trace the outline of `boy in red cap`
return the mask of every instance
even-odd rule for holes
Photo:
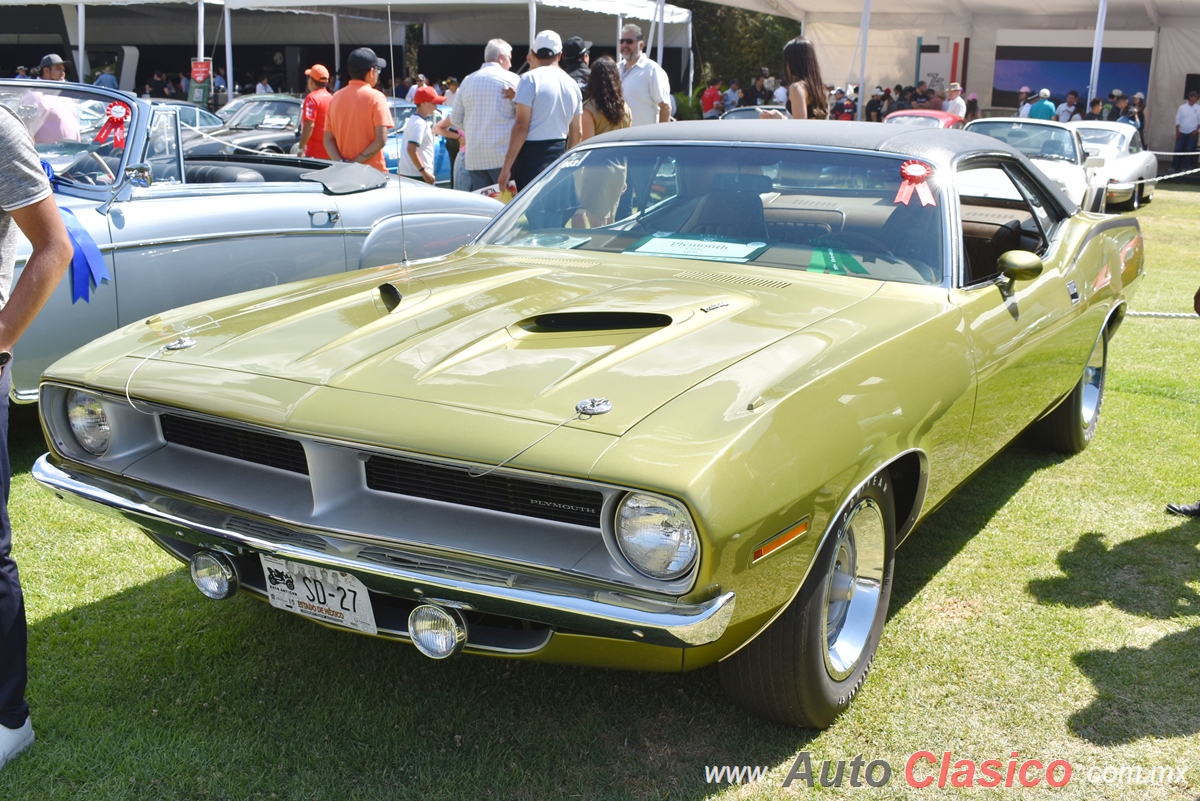
[[[438,95],[431,86],[423,85],[416,89],[412,101],[418,106],[415,112],[406,123],[402,143],[399,171],[401,175],[434,184],[436,180],[434,169],[434,156],[435,144],[431,121],[437,106],[445,101],[444,96]]]
[[[326,112],[333,95],[326,89],[330,74],[326,67],[320,64],[316,64],[304,72],[308,78],[308,94],[305,98],[302,108],[302,128],[298,151],[303,155],[323,159],[330,159],[324,144],[324,136]]]

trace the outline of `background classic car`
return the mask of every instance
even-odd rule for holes
[[[1088,154],[1077,131],[1065,124],[1053,121],[1013,117],[978,119],[966,124],[965,129],[1003,141],[1019,150],[1066,193],[1074,203],[1087,210],[1100,212],[1104,210],[1106,198],[1105,184],[1099,170],[1104,167],[1104,158]]]
[[[1099,175],[1106,188],[1108,203],[1121,204],[1132,210],[1138,209],[1143,202],[1151,202],[1153,196],[1158,166],[1157,158],[1143,148],[1139,132],[1132,126],[1124,122],[1080,121],[1067,124],[1078,131],[1087,150],[1103,158],[1105,163]]]
[[[56,203],[73,214],[97,245],[110,278],[91,292],[88,302],[73,302],[71,279],[65,279],[20,343],[13,369],[14,398],[33,402],[42,370],[58,357],[106,332],[164,309],[239,291],[401,260],[401,209],[409,259],[423,258],[448,252],[470,240],[500,207],[498,202],[465,194],[434,190],[416,182],[400,182],[362,165],[339,165],[340,180],[324,180],[314,174],[330,166],[329,161],[249,155],[186,157],[181,154],[180,125],[175,108],[90,86],[0,80],[0,100],[18,113],[34,133],[37,150],[56,172]],[[94,142],[113,102],[130,112],[122,148],[109,136]],[[18,245],[17,278],[30,249],[23,237]]]
[[[964,127],[964,123],[961,117],[944,111],[920,109],[901,109],[888,114],[884,121],[885,123],[950,129],[960,129]]]
[[[1078,452],[1097,431],[1110,339],[1144,267],[1137,220],[1084,214],[1018,152],[992,139],[963,132],[853,123],[761,121],[659,126],[608,133],[567,154],[512,201],[470,247],[429,263],[261,290],[164,314],[99,340],[51,367],[39,406],[51,451],[36,462],[34,476],[58,495],[125,516],[190,568],[197,588],[213,599],[244,591],[321,622],[407,642],[435,659],[465,652],[659,671],[691,670],[718,662],[727,692],[754,715],[803,726],[828,726],[861,688],[886,621],[896,545],[964,480],[1028,426],[1050,448]]]

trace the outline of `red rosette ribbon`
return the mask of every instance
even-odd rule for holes
[[[914,188],[923,206],[936,206],[935,199],[927,182],[932,173],[932,168],[922,162],[915,160],[908,160],[902,164],[900,170],[903,182],[893,203],[909,205]]]
[[[125,126],[131,117],[130,107],[118,101],[114,101],[106,107],[106,120],[94,138],[94,143],[104,143],[111,136],[115,147],[124,148],[125,144]]]

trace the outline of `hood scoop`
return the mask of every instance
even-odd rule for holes
[[[664,328],[672,324],[673,318],[667,314],[621,311],[574,311],[548,313],[525,319],[517,323],[521,328],[531,333],[559,333],[621,331]]]

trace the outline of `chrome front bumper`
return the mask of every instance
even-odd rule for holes
[[[518,618],[591,635],[672,647],[700,646],[717,640],[726,630],[735,607],[733,591],[698,604],[683,604],[573,583],[562,579],[455,563],[416,552],[405,552],[402,543],[385,547],[413,567],[363,560],[361,553],[380,550],[379,543],[364,543],[337,532],[294,529],[295,542],[286,541],[288,525],[277,520],[263,520],[258,534],[232,530],[222,524],[229,514],[247,517],[241,510],[222,510],[187,499],[53,464],[46,453],[32,467],[33,478],[62,498],[117,515],[152,533],[205,548],[255,552],[352,573],[374,590],[412,601],[439,599],[490,614]],[[314,541],[332,546],[324,549],[309,545]],[[271,537],[272,530],[283,533],[285,537]]]

